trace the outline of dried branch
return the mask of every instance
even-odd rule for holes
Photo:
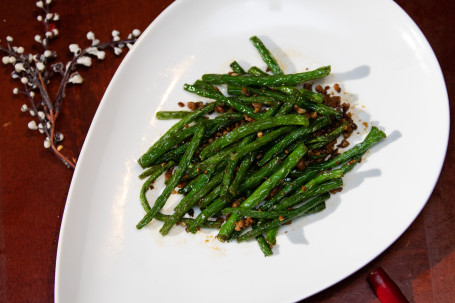
[[[0,51],[4,53],[2,64],[13,66],[12,78],[21,82],[22,90],[17,87],[13,89],[13,94],[23,94],[28,100],[28,104],[23,104],[21,110],[30,114],[33,118],[28,124],[29,130],[36,130],[45,136],[44,147],[50,150],[69,168],[75,168],[76,162],[75,158],[63,155],[61,151],[64,146],[60,144],[65,135],[57,131],[57,120],[62,108],[66,88],[70,84],[83,84],[83,78],[77,71],[78,66],[92,66],[92,57],[103,61],[105,57],[105,49],[111,49],[115,55],[122,55],[124,48],[131,48],[141,33],[137,28],[131,32],[126,39],[121,39],[119,31],[112,31],[112,41],[100,43],[93,32],[87,33],[87,38],[92,45],[82,50],[77,44],[69,44],[69,50],[74,55],[72,59],[65,64],[58,62],[51,64],[57,57],[57,53],[49,48],[50,43],[60,34],[56,24],[60,19],[59,14],[51,11],[52,0],[36,1],[36,5],[43,13],[37,17],[37,21],[41,24],[44,31],[43,35],[35,35],[34,40],[42,46],[42,53],[34,54],[26,54],[23,46],[13,46],[13,40],[11,36],[6,37],[6,46],[0,45]],[[55,75],[60,75],[58,92],[54,96],[50,95],[48,88]]]

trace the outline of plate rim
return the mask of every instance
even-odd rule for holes
[[[329,288],[357,272],[375,259],[394,244],[409,228],[415,221],[427,204],[436,186],[438,181],[447,156],[447,152],[450,136],[450,106],[445,78],[436,55],[429,42],[419,27],[404,9],[395,2],[391,0],[378,0],[376,1],[393,3],[407,18],[410,23],[419,34],[421,40],[425,41],[426,47],[431,53],[431,59],[434,66],[438,68],[438,75],[444,90],[444,103],[447,110],[445,119],[447,123],[446,133],[442,134],[446,137],[445,142],[443,157],[441,157],[438,169],[438,177],[433,180],[432,189],[424,200],[426,201],[407,226],[387,247],[377,253],[375,257],[356,269],[346,276],[312,294],[311,296],[316,294]],[[176,0],[167,7],[149,24],[131,50],[128,52],[115,72],[100,102],[92,121],[83,144],[79,158],[79,163],[83,162],[86,155],[87,144],[92,140],[92,134],[103,108],[111,94],[112,88],[115,83],[118,76],[124,70],[134,53],[136,48],[140,46],[158,22],[168,15],[182,3],[190,1],[188,0]],[[62,247],[62,236],[67,228],[67,216],[68,210],[71,206],[72,197],[74,194],[74,185],[80,177],[81,165],[77,165],[72,178],[64,208],[58,239],[55,269],[54,290],[55,302],[59,302],[60,294],[60,274]],[[299,300],[302,298],[294,298]]]

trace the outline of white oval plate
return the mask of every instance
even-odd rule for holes
[[[83,148],[71,185],[61,229],[57,258],[55,290],[56,302],[190,302],[231,302],[240,298],[247,302],[291,302],[310,296],[338,282],[366,264],[392,244],[413,221],[426,203],[438,178],[447,146],[449,123],[448,99],[441,71],[432,49],[416,25],[394,2],[387,0],[312,1],[244,0],[227,1],[181,0],[171,5],[152,23],[118,70],[99,107]],[[346,177],[344,190],[330,199],[324,212],[297,220],[280,235],[274,256],[265,259],[255,242],[222,244],[213,239],[215,233],[205,230],[195,236],[187,234],[182,228],[175,228],[167,238],[157,233],[161,223],[154,223],[139,232],[134,225],[145,215],[137,199],[142,182],[136,177],[141,171],[135,160],[174,122],[155,120],[155,111],[178,109],[177,102],[199,99],[182,90],[183,83],[192,83],[204,73],[227,72],[231,61],[236,60],[246,67],[253,65],[264,66],[249,40],[251,35],[258,35],[275,55],[288,73],[330,64],[333,72],[327,83],[340,82],[357,111],[362,136],[365,131],[362,122],[377,125],[388,134],[387,140],[373,148],[361,165]]]

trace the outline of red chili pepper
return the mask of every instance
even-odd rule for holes
[[[381,267],[379,267],[368,275],[367,279],[370,284],[375,292],[377,296],[382,303],[409,303],[409,302],[395,283]]]

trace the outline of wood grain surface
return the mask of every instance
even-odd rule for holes
[[[23,96],[12,95],[12,90],[18,84],[10,78],[11,68],[1,67],[0,73],[0,302],[53,302],[56,253],[60,224],[73,171],[64,167],[50,151],[43,149],[43,137],[28,130],[27,126],[30,116],[19,110],[24,101]],[[441,302],[455,302],[455,193],[454,189],[455,167],[453,125],[445,163],[438,182],[425,208],[408,230],[389,248],[369,264],[341,282],[302,302],[308,303],[323,302],[379,302],[366,281],[367,274],[378,266],[384,268],[398,285],[410,302],[424,303]],[[110,40],[111,30],[116,29],[125,34],[136,28],[143,30],[173,1],[169,0],[101,0],[83,1],[68,0],[55,2],[54,10],[60,14],[59,28],[61,35],[53,45],[61,57],[69,55],[67,46],[71,43],[84,44],[87,31],[93,31],[102,40]],[[59,124],[65,136],[63,154],[77,158],[94,114],[107,86],[123,58],[108,54],[105,61],[94,63],[92,67],[81,72],[86,81],[82,86],[70,87]],[[427,0],[404,1],[398,0],[398,4],[406,11],[422,30],[433,48],[441,66],[445,79],[452,109],[450,115],[452,119],[455,94],[455,41],[455,2],[448,0],[433,1]],[[37,13],[34,0],[0,1],[0,37],[3,41],[8,34],[28,50],[34,48],[33,36],[42,32],[36,19]],[[431,115],[431,100],[428,100],[429,110]]]

